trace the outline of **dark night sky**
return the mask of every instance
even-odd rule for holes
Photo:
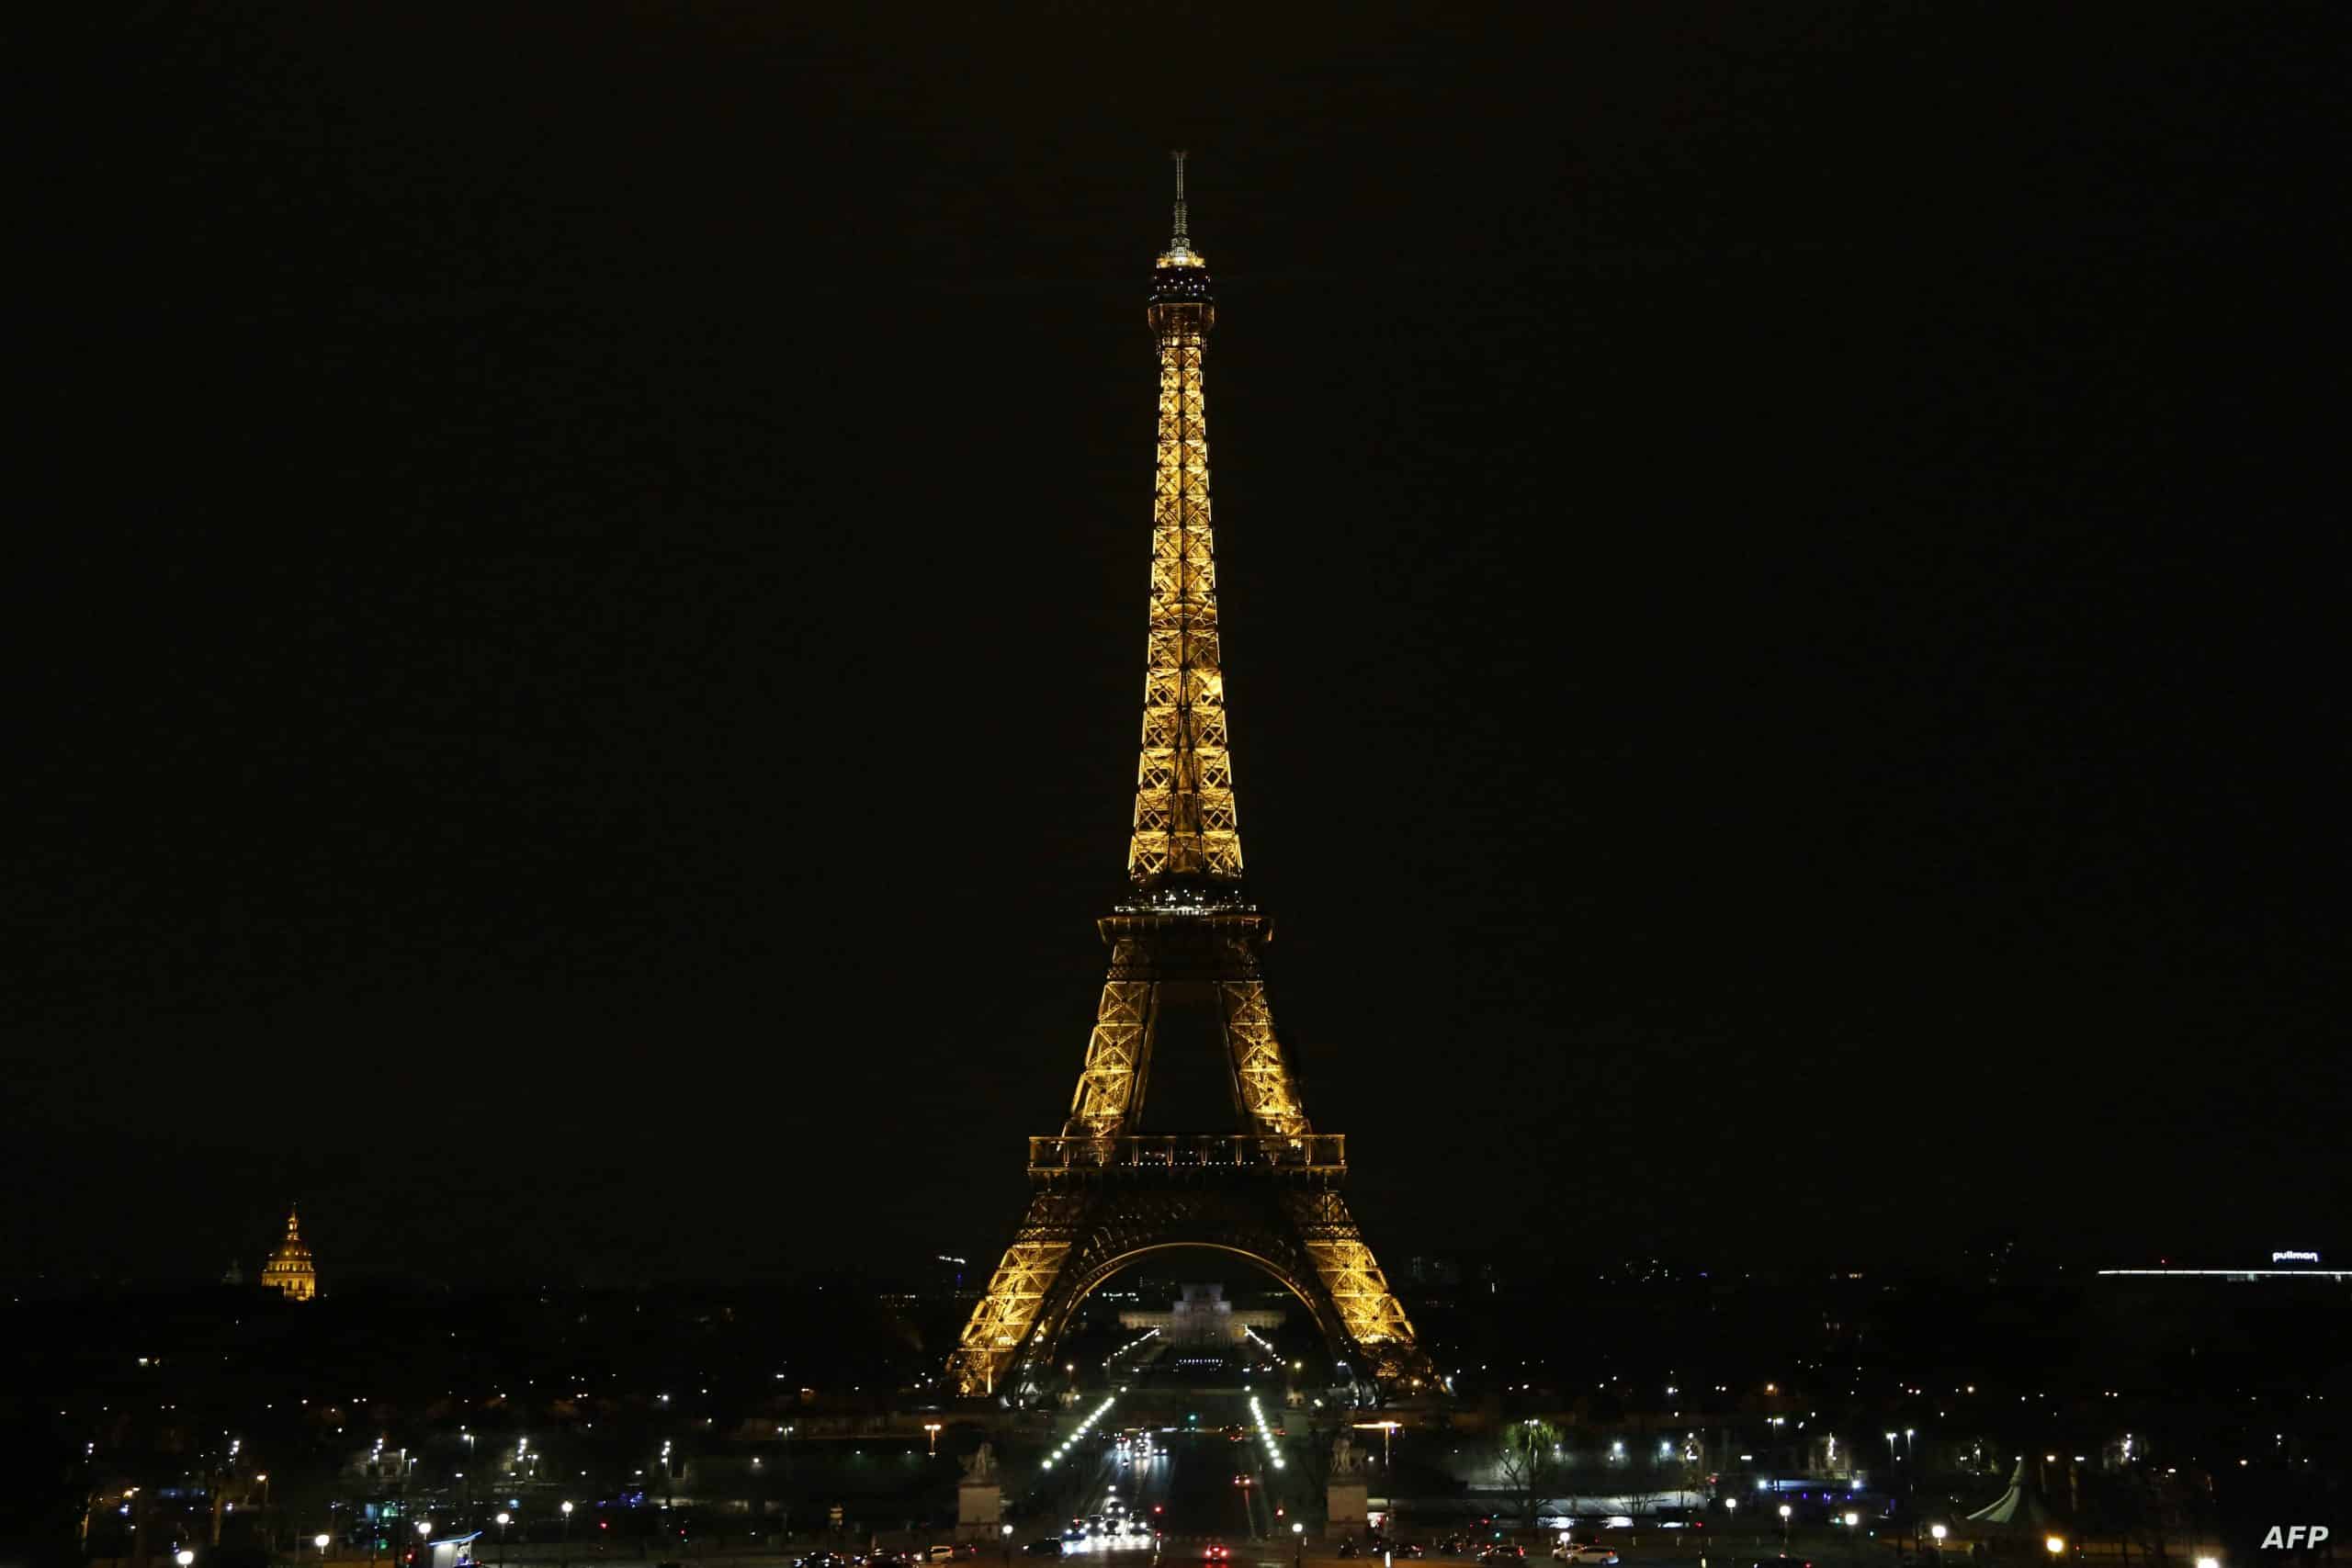
[[[1166,221],[1167,146],[1193,150],[1194,232],[1220,284],[1209,400],[1244,846],[1278,931],[1277,1006],[1319,1125],[1351,1133],[1362,1212],[1386,1249],[1800,1247],[1919,1255],[2001,1231],[2084,1257],[2303,1245],[2345,1214],[2344,833],[2340,61],[2315,6],[1577,6],[1474,21],[1476,7],[876,7],[811,25],[802,6],[157,4],[87,31],[101,73],[42,146],[39,281],[15,299],[18,370],[38,388],[16,532],[44,546],[24,591],[6,892],[16,1247],[25,1269],[193,1276],[259,1249],[297,1192],[329,1275],[744,1275],[1001,1246],[1023,1194],[1020,1137],[1059,1122],[1102,964],[1091,923],[1119,889],[1141,686],[1152,372],[1141,300]]]

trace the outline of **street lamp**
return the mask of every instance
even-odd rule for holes
[[[1304,1529],[1303,1522],[1294,1521],[1292,1526],[1295,1540],[1295,1564],[1303,1564],[1303,1538]]]
[[[189,1568],[196,1559],[193,1550],[182,1549],[175,1554],[174,1560],[179,1568]]]
[[[503,1547],[506,1530],[512,1520],[512,1516],[507,1512],[502,1511],[495,1516],[495,1522],[499,1528],[499,1562],[503,1568],[504,1558]]]
[[[937,1437],[942,1428],[942,1423],[925,1423],[923,1428],[929,1436],[930,1452],[931,1457],[935,1457]]]
[[[563,1521],[562,1531],[562,1540],[563,1562],[567,1568],[569,1563],[569,1522],[573,1511],[574,1505],[569,1500],[565,1500],[560,1505]]]
[[[1948,1531],[1946,1525],[1939,1523],[1930,1527],[1930,1534],[1936,1544],[1936,1549],[1939,1558],[1943,1550],[1943,1544],[1947,1537]]]
[[[2046,1537],[2044,1543],[2046,1550],[2053,1561],[2064,1551],[2066,1543],[2063,1537],[2054,1534]]]
[[[1856,1512],[1848,1512],[1843,1517],[1843,1523],[1849,1528],[1858,1527],[1860,1520],[1860,1515]]]
[[[788,1547],[791,1539],[790,1516],[792,1493],[791,1451],[790,1439],[796,1429],[795,1426],[787,1424],[782,1426],[779,1432],[783,1461],[783,1488],[779,1505],[780,1521],[784,1540]]]

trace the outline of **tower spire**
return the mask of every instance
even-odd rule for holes
[[[1211,281],[1203,256],[1190,248],[1182,180],[1185,154],[1175,152],[1179,184],[1171,249],[1159,258],[1148,315],[1157,344],[1159,365],[1158,427],[1145,709],[1128,867],[1128,880],[1145,894],[1196,901],[1204,894],[1232,894],[1243,871],[1224,711],[1203,374],[1205,340],[1216,318]]]
[[[1189,250],[1187,214],[1184,192],[1184,169],[1187,153],[1182,149],[1171,152],[1171,156],[1175,168],[1175,194],[1173,209],[1171,252],[1175,254],[1186,254]]]

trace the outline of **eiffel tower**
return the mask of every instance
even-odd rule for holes
[[[1182,152],[1178,152],[1172,243],[1157,262],[1148,315],[1159,356],[1159,417],[1144,722],[1127,868],[1129,894],[1098,926],[1112,957],[1077,1090],[1060,1134],[1030,1138],[1031,1202],[948,1361],[949,1380],[960,1393],[1020,1399],[1033,1393],[1077,1306],[1114,1273],[1148,1252],[1175,1246],[1216,1247],[1250,1260],[1298,1298],[1352,1375],[1390,1395],[1435,1389],[1438,1379],[1344,1200],[1345,1135],[1313,1131],[1276,1034],[1260,960],[1271,926],[1245,892],[1227,731],[1209,495],[1202,359],[1215,313],[1210,274],[1188,238]],[[1154,1135],[1139,1130],[1154,1048],[1166,1022],[1186,1012],[1207,1018],[1223,1044],[1236,1121],[1227,1131]]]

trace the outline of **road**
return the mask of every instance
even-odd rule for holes
[[[1223,1561],[1206,1555],[1216,1545],[1227,1548],[1234,1563],[1288,1562],[1295,1551],[1282,1551],[1299,1471],[1272,1469],[1264,1444],[1255,1438],[1246,1397],[1207,1393],[1134,1399],[1104,1419],[1068,1461],[1086,1464],[1082,1478],[1070,1492],[1074,1515],[1114,1517],[1117,1504],[1152,1530],[1127,1536],[1098,1535],[1069,1543],[1069,1556],[1101,1559],[1106,1568],[1125,1561],[1142,1568],[1153,1562]],[[1143,1427],[1149,1451],[1119,1447],[1121,1434]]]

